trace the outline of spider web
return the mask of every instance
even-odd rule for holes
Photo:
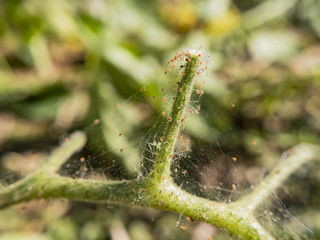
[[[111,110],[104,114],[103,120],[96,120],[87,130],[90,140],[84,151],[78,157],[66,163],[60,173],[81,178],[90,178],[94,177],[106,179],[116,179],[139,178],[150,173],[156,156],[161,144],[163,131],[168,120],[168,114],[173,103],[175,94],[179,88],[177,81],[181,76],[181,71],[172,71],[165,76],[169,80],[157,91],[148,90],[153,86],[144,86],[126,100],[110,105]],[[196,79],[194,92],[189,105],[187,117],[183,124],[174,155],[171,169],[174,180],[181,188],[195,195],[220,202],[225,202],[229,203],[235,201],[251,191],[263,178],[266,172],[254,163],[251,156],[238,149],[235,141],[228,144],[224,138],[229,135],[228,139],[232,139],[234,131],[243,135],[242,127],[235,121],[230,128],[222,130],[214,129],[208,129],[206,122],[211,121],[215,118],[224,118],[225,113],[220,114],[217,109],[212,117],[211,105],[200,91],[205,89],[205,82],[208,81],[208,76],[201,76]],[[256,215],[260,222],[276,237],[283,239],[310,239],[314,238],[314,233],[295,216],[297,205],[288,203],[281,199],[289,196],[283,194],[284,189],[287,189],[286,185],[275,191],[264,204],[257,209]],[[182,226],[186,224],[186,220],[179,215],[176,226]],[[229,114],[236,118],[235,113],[237,106],[230,102],[231,110]],[[258,140],[253,139],[251,148],[259,148]],[[111,123],[111,127],[106,125]]]
[[[98,87],[99,100],[104,104],[97,115],[97,119],[93,120],[85,130],[89,138],[88,143],[82,151],[76,154],[62,166],[58,173],[62,175],[90,179],[129,179],[140,178],[150,173],[156,156],[161,144],[161,138],[169,117],[170,110],[179,87],[177,81],[181,76],[183,69],[183,64],[177,64],[175,72],[170,61],[170,74],[166,68],[167,73],[161,86],[143,86],[126,99],[108,97],[110,92],[116,91],[108,80],[102,79]],[[245,131],[237,120],[236,112],[238,107],[230,100],[230,112],[220,112],[219,103],[205,94],[206,84],[210,85],[210,75],[201,74],[195,81],[195,88],[190,101],[187,112],[176,147],[171,168],[172,176],[176,184],[186,191],[201,197],[216,201],[229,203],[235,201],[251,191],[263,178],[266,172],[261,166],[257,165],[252,156],[239,147],[239,141],[244,141],[243,136]],[[299,184],[299,180],[308,174],[304,171],[295,175],[289,179],[287,184],[274,192],[255,212],[257,219],[278,239],[314,239],[314,233],[297,216],[308,199],[299,200],[295,203],[290,202],[290,188],[294,183],[300,186],[308,186],[307,180]],[[176,223],[173,228],[184,226],[195,227],[196,223],[191,223],[183,217],[175,215]],[[230,118],[236,120],[227,128],[210,127],[210,122],[215,121],[223,122]],[[209,229],[207,237],[216,236],[220,239],[231,239],[227,236]],[[253,138],[248,141],[254,149],[259,149],[259,140]],[[14,175],[9,174],[7,178],[3,178],[3,183],[9,184],[15,181]],[[312,188],[305,192],[311,194]],[[155,213],[154,218],[160,218]]]

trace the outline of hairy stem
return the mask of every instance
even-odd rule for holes
[[[168,123],[163,135],[163,142],[161,146],[160,150],[155,161],[154,167],[153,178],[158,179],[158,183],[163,180],[161,179],[170,177],[170,169],[175,147],[182,123],[184,120],[186,110],[193,90],[194,80],[198,67],[199,63],[199,57],[200,57],[198,52],[192,52],[188,54],[188,60],[185,65],[185,70],[180,82],[179,85],[174,103],[172,107],[171,113],[169,117]]]
[[[80,150],[86,142],[86,136],[80,132],[74,133],[61,147],[56,149],[40,169],[21,180],[7,187],[0,187],[0,209],[22,202],[42,198],[64,198],[77,201],[100,202],[124,204],[131,204],[137,206],[151,207],[162,210],[175,212],[193,219],[207,222],[231,233],[236,237],[247,240],[275,240],[259,223],[254,216],[254,209],[288,178],[292,174],[304,164],[318,157],[320,152],[319,147],[305,144],[298,146],[287,152],[286,160],[281,162],[250,194],[238,201],[230,204],[224,203],[219,203],[195,196],[183,190],[175,184],[170,176],[170,171],[176,143],[183,123],[190,98],[193,90],[194,80],[200,62],[201,52],[192,50],[185,53],[187,58],[184,71],[170,115],[170,120],[167,124],[163,134],[163,139],[150,176],[132,181],[100,181],[80,179],[75,179],[59,176],[56,172],[63,163],[75,152]]]
[[[0,193],[0,209],[25,201],[28,201],[32,199],[47,198],[66,198],[70,200],[93,202],[108,202],[113,203],[134,204],[138,199],[142,200],[138,196],[143,186],[143,181],[123,181],[119,182],[107,181],[99,181],[78,179],[74,179],[53,174],[48,174],[48,172],[41,170],[29,176],[16,184],[12,185],[6,190]],[[140,205],[142,204],[139,200]]]
[[[224,203],[215,203],[209,200],[192,195],[182,190],[173,183],[167,182],[160,193],[153,183],[154,179],[145,178],[133,181],[124,181],[116,182],[75,179],[64,177],[54,174],[49,174],[45,171],[39,171],[34,174],[17,183],[1,193],[0,204],[0,209],[25,201],[33,199],[48,198],[64,198],[75,201],[98,202],[135,205],[138,206],[151,207],[162,210],[174,212],[188,216],[194,220],[200,220],[214,225],[230,232],[245,239],[264,239],[269,240],[273,239],[259,224],[254,218],[243,209],[232,207]]]
[[[245,208],[240,207],[236,205],[232,205],[225,203],[219,203],[193,195],[183,190],[178,186],[170,181],[165,180],[158,189],[153,187],[157,184],[153,184],[148,188],[149,205],[154,208],[167,211],[175,212],[181,215],[187,216],[194,220],[198,220],[209,223],[234,235],[243,239],[268,240],[275,240],[258,222],[251,213]]]
[[[285,180],[293,173],[295,172],[305,164],[317,158],[319,158],[320,154],[319,148],[313,145],[307,144],[300,144],[293,148],[283,154],[281,161],[267,177],[248,195],[239,201],[239,205],[241,205],[247,208],[252,210],[256,208],[260,204],[275,190],[282,185]]]
[[[79,131],[75,131],[69,138],[66,138],[64,144],[62,145],[53,152],[47,160],[43,167],[46,171],[57,171],[65,161],[69,159],[74,153],[82,149],[85,144],[87,140],[86,136],[83,132]]]

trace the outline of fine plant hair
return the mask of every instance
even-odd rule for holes
[[[74,133],[46,159],[41,168],[13,184],[2,188],[0,192],[0,208],[6,208],[16,204],[34,199],[64,198],[75,201],[115,203],[119,204],[149,207],[165,211],[169,211],[184,215],[191,219],[206,222],[228,232],[237,238],[244,239],[270,240],[275,238],[259,222],[254,215],[254,211],[293,173],[306,163],[319,158],[319,147],[309,144],[299,144],[285,153],[283,159],[268,176],[267,176],[248,194],[233,203],[221,203],[196,196],[185,191],[174,183],[171,170],[171,166],[174,160],[176,144],[180,136],[181,128],[185,121],[190,99],[194,91],[194,80],[208,68],[203,63],[209,58],[208,54],[198,50],[188,49],[174,56],[173,61],[178,60],[183,68],[182,74],[170,113],[163,113],[164,122],[160,126],[161,135],[157,140],[157,147],[153,162],[139,179],[118,181],[107,180],[74,179],[70,177],[62,176],[57,173],[60,167],[76,152],[80,151],[84,146],[87,140],[85,133],[80,131]],[[198,105],[196,111],[201,111]]]

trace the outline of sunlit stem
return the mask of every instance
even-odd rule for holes
[[[175,212],[181,215],[185,215],[194,220],[200,220],[216,226],[231,233],[239,239],[250,240],[274,240],[254,216],[255,210],[275,189],[282,185],[289,175],[295,172],[304,164],[314,159],[319,159],[320,151],[318,146],[302,144],[288,151],[280,163],[251,193],[240,200],[232,203],[219,203],[190,194],[176,185],[170,176],[170,171],[176,143],[178,139],[191,95],[193,90],[195,76],[199,68],[201,53],[192,50],[187,53],[187,59],[184,71],[170,115],[170,120],[163,131],[162,141],[160,147],[151,176],[131,181],[103,181],[76,179],[60,176],[56,172],[63,163],[77,151],[81,149],[86,141],[86,136],[81,132],[74,133],[60,147],[56,149],[39,170],[11,185],[6,187],[0,186],[0,209],[22,202],[42,198],[65,198],[69,200],[126,204],[156,208],[162,210]]]
[[[305,164],[313,160],[314,159],[319,158],[320,152],[319,148],[315,147],[314,145],[304,144],[300,144],[286,152],[282,156],[282,160],[264,180],[248,195],[238,202],[239,206],[245,207],[251,210],[255,209],[266,200],[269,195],[284,183],[284,182],[290,175],[298,170]]]
[[[59,148],[55,149],[48,159],[47,159],[45,164],[41,167],[47,171],[51,171],[54,172],[58,170],[61,166],[67,160],[76,152],[81,150],[85,144],[87,140],[86,136],[83,132],[79,131],[75,131],[70,137],[65,139],[65,141]]]
[[[185,115],[188,104],[193,90],[193,86],[196,73],[199,66],[199,54],[195,52],[196,53],[188,53],[188,59],[185,66],[185,70],[180,82],[179,85],[174,103],[173,102],[172,110],[170,115],[171,119],[168,123],[163,135],[163,142],[161,143],[161,147],[155,161],[152,177],[160,181],[164,178],[170,177],[170,168],[172,160],[174,153],[175,146],[179,135],[181,126],[184,120]]]
[[[66,198],[70,200],[93,202],[103,202],[129,204],[135,204],[135,202],[139,200],[139,204],[143,206],[143,199],[138,197],[138,195],[143,187],[143,180],[137,181],[123,181],[119,182],[113,181],[100,181],[77,179],[73,179],[68,177],[64,177],[54,174],[49,174],[46,171],[40,170],[13,185],[6,190],[0,193],[0,209],[22,202],[28,201],[32,199],[47,198]]]

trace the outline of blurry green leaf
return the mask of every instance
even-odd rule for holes
[[[259,27],[264,24],[282,16],[295,6],[298,0],[266,0],[268,1],[264,1],[259,5],[248,11],[243,14],[243,20],[242,24],[245,29],[251,29]]]
[[[21,103],[17,103],[12,105],[12,109],[20,115],[26,118],[41,120],[48,120],[53,119],[56,114],[61,100],[58,96],[47,98],[40,101],[34,102],[33,101],[31,105],[30,102]]]
[[[306,20],[307,23],[310,24],[312,29],[314,30],[318,37],[320,37],[320,1],[318,0],[303,0],[305,1],[301,1],[301,9],[299,12],[300,15],[302,19]]]
[[[108,149],[112,151],[113,154],[122,160],[127,172],[131,175],[134,175],[139,172],[139,165],[141,158],[139,144],[139,140],[134,135],[135,126],[140,122],[138,116],[139,114],[138,109],[133,106],[135,105],[128,104],[121,100],[110,83],[106,82],[100,81],[98,87],[99,100],[98,110],[103,122],[102,127],[102,134],[103,134],[105,143]]]
[[[81,230],[81,235],[80,239],[87,240],[93,240],[102,239],[104,238],[104,234],[102,230],[103,230],[100,225],[99,222],[95,222],[91,221],[92,222],[87,222]]]
[[[270,62],[280,60],[284,60],[291,56],[297,52],[298,44],[298,39],[296,35],[291,32],[285,31],[255,31],[249,41],[249,47],[250,51],[254,58],[261,60],[269,61]]]
[[[49,224],[48,234],[50,237],[50,239],[69,240],[75,240],[77,239],[76,228],[75,222],[68,218],[60,218],[62,219],[57,219]]]

